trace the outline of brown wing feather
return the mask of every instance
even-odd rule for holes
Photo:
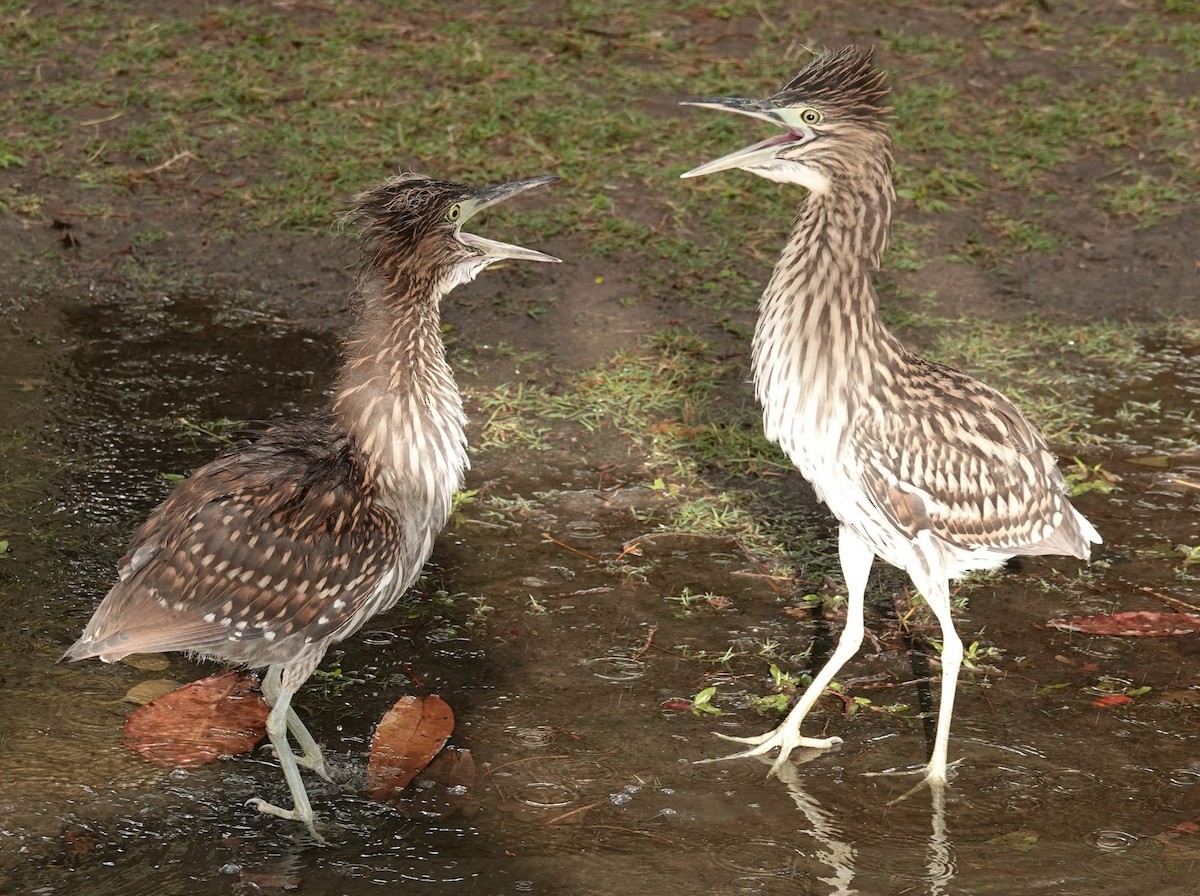
[[[879,392],[882,403],[870,402],[860,414],[852,433],[855,454],[860,458],[862,483],[869,498],[893,525],[912,536],[926,528],[942,539],[963,548],[988,548],[1011,553],[1066,553],[1086,558],[1088,539],[1081,533],[1075,512],[1067,502],[1065,482],[1043,439],[1001,393],[952,369],[910,356],[908,368],[890,389]]]
[[[239,662],[279,651],[284,656],[286,642],[297,637],[318,639],[347,625],[362,609],[397,560],[399,533],[393,517],[376,504],[350,439],[310,423],[273,428],[251,446],[205,466],[178,487],[138,530],[119,568],[119,578],[67,658],[94,656],[115,659],[134,651],[191,650]]]

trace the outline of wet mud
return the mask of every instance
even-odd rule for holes
[[[1110,443],[1080,457],[1121,477],[1120,491],[1077,499],[1107,540],[1090,568],[1062,558],[1031,559],[969,589],[958,631],[1002,651],[962,676],[950,749],[959,765],[943,806],[922,791],[893,806],[925,759],[933,730],[920,711],[936,693],[936,631],[919,612],[907,619],[906,581],[895,570],[877,569],[868,598],[868,643],[841,675],[845,698],[827,697],[808,721],[808,733],[843,737],[840,750],[799,757],[777,781],[755,760],[696,765],[731,749],[711,733],[756,734],[777,724],[750,700],[771,690],[764,649],[792,675],[818,667],[841,630],[836,600],[814,613],[804,594],[837,595],[840,584],[796,575],[778,579],[733,541],[658,531],[665,498],[606,434],[583,434],[543,453],[491,451],[477,458],[468,485],[479,492],[444,532],[425,580],[410,599],[334,649],[297,703],[334,761],[360,775],[375,720],[404,693],[440,694],[459,718],[452,744],[471,749],[480,776],[467,812],[444,820],[406,820],[354,792],[310,780],[310,792],[335,844],[317,849],[299,829],[243,807],[251,796],[286,801],[286,789],[268,752],[184,772],[149,767],[121,743],[125,691],[145,678],[195,679],[212,668],[174,655],[164,671],[96,664],[54,665],[106,589],[128,534],[171,486],[162,473],[185,473],[220,450],[209,433],[222,417],[255,422],[318,407],[338,356],[331,334],[228,312],[220,294],[166,296],[65,296],[59,304],[26,309],[22,330],[3,335],[2,373],[22,385],[4,407],[7,557],[0,561],[0,746],[0,889],[7,893],[112,894],[308,892],[358,894],[402,886],[429,893],[928,893],[1191,894],[1200,864],[1200,729],[1197,637],[1124,638],[1066,633],[1046,626],[1053,617],[1166,607],[1162,596],[1200,605],[1200,576],[1176,546],[1200,544],[1200,454],[1180,441],[1200,414],[1200,360],[1191,346],[1148,344],[1133,382],[1097,384],[1096,407],[1159,402],[1159,412],[1130,432],[1114,417]],[[786,510],[801,506],[808,552],[833,551],[830,522],[796,475]],[[711,685],[718,714],[689,712],[685,702]],[[1121,706],[1097,706],[1099,697],[1150,688]]]

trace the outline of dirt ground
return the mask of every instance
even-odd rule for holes
[[[22,167],[0,168],[0,188],[44,198],[37,213],[0,215],[0,280],[10,297],[40,293],[72,283],[92,292],[118,291],[138,268],[175,274],[191,285],[237,295],[252,306],[303,326],[342,328],[351,279],[352,241],[323,232],[257,231],[235,224],[233,241],[215,240],[208,200],[264,174],[256,163],[224,159],[220,175],[188,161],[142,176],[125,191],[104,191],[112,213],[100,218],[82,212],[95,190],[70,177],[46,173],[34,160]],[[1103,163],[1086,158],[1061,166],[1049,175],[1048,192],[1057,196],[1048,228],[1060,238],[1058,249],[1021,254],[994,266],[962,264],[963,234],[987,232],[986,219],[998,212],[1022,221],[1044,215],[1040,201],[1016,191],[987,195],[936,214],[921,213],[909,202],[900,202],[897,219],[919,228],[918,249],[930,260],[921,270],[886,274],[884,302],[897,302],[886,289],[925,297],[925,308],[947,317],[1017,319],[1033,314],[1064,320],[1152,321],[1200,314],[1197,266],[1200,262],[1200,205],[1192,203],[1147,228],[1131,217],[1108,216],[1097,209],[1096,185],[1119,174]],[[549,273],[506,272],[482,279],[445,311],[465,340],[500,341],[549,353],[555,364],[568,368],[591,364],[665,320],[710,331],[710,312],[682,299],[692,284],[682,282],[656,303],[619,304],[620,297],[637,294],[651,260],[634,250],[600,258],[583,236],[568,234],[538,245],[567,262]],[[1045,23],[1086,41],[1088,28],[1109,18],[1117,26],[1132,14],[1120,4],[1084,10],[1065,4],[1036,4],[1020,17],[1010,17],[1014,4],[871,5],[871,29],[863,29],[861,10],[831,6],[814,10],[811,34],[802,37],[833,47],[845,41],[868,42],[878,33],[936,34],[975,46],[956,69],[931,71],[922,62],[880,49],[880,61],[898,85],[932,77],[948,80],[979,105],[948,110],[949,116],[1006,114],[989,98],[1019,78],[1036,75],[1054,82],[1095,77],[1090,71],[1065,69],[1031,39],[1029,51],[998,59],[983,48],[980,34],[998,22],[1015,30]],[[757,17],[696,17],[687,31],[674,36],[680,45],[723,56],[747,55],[769,35],[784,48]],[[654,219],[674,191],[689,188],[675,174],[732,146],[698,146],[695,156],[680,159],[648,195],[640,183],[619,184],[609,192],[619,215]],[[676,97],[634,96],[630,101],[660,116],[667,128],[695,126],[698,112],[675,106]],[[529,306],[553,296],[551,311],[539,317],[495,311],[492,299],[518,288]],[[1200,92],[1200,75],[1194,70],[1166,87],[1183,103]],[[769,258],[772,247],[747,247],[745,270],[752,282],[765,282],[768,271],[750,252]],[[84,71],[92,49],[78,46],[72,72]],[[152,109],[125,109],[125,127],[132,127]],[[135,237],[150,229],[166,237],[140,246]],[[723,238],[694,221],[696,240]],[[405,160],[380,160],[380,175]],[[528,201],[552,206],[552,192]],[[906,158],[902,147],[899,162],[919,166],[921,158]],[[744,296],[747,320],[756,294]],[[1146,164],[1131,152],[1130,167]],[[466,177],[467,172],[449,171],[438,175]],[[513,177],[543,172],[514,170]],[[779,219],[780,242],[788,225]],[[54,65],[42,75],[53,80]]]

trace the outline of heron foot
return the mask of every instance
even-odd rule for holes
[[[351,773],[340,769],[326,762],[324,755],[319,752],[313,755],[300,753],[295,753],[293,750],[292,755],[297,766],[310,770],[326,782],[336,784],[344,784],[351,777]],[[272,756],[278,761],[280,752],[269,742],[262,745],[262,749],[269,750]]]
[[[894,777],[921,774],[921,780],[899,796],[887,802],[887,806],[896,805],[906,800],[915,793],[927,787],[936,795],[943,795],[950,778],[949,771],[956,769],[964,760],[958,759],[947,764],[943,770],[936,769],[931,766],[921,766],[904,769],[899,769],[876,772],[867,772],[863,773],[865,777]]]
[[[790,726],[784,725],[769,732],[757,736],[739,737],[716,732],[717,736],[729,741],[749,745],[749,749],[743,750],[724,756],[698,760],[694,764],[707,764],[730,760],[763,756],[778,747],[779,753],[768,773],[768,777],[778,774],[779,769],[786,763],[792,751],[799,747],[818,750],[829,750],[843,743],[841,737],[817,738],[802,737]]]
[[[329,842],[316,830],[316,819],[311,810],[307,813],[303,813],[295,809],[287,809],[268,802],[261,798],[255,797],[247,800],[244,806],[254,808],[262,814],[275,816],[287,820],[300,821],[307,827],[310,834],[319,845],[330,846]]]

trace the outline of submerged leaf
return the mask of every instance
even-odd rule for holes
[[[128,655],[121,660],[123,664],[142,671],[164,671],[170,667],[170,659],[163,653],[137,653]]]
[[[1049,621],[1048,625],[1061,630],[1097,634],[1127,636],[1172,636],[1188,634],[1200,631],[1200,616],[1176,611],[1130,611],[1103,615],[1071,617]]]
[[[470,750],[451,748],[443,749],[416,777],[407,787],[391,796],[386,802],[408,818],[440,819],[448,817],[461,809],[469,798],[475,783],[475,767]]]
[[[147,704],[181,687],[179,682],[171,679],[153,679],[137,683],[126,692],[124,701],[140,706]]]
[[[247,672],[225,672],[191,683],[130,712],[125,721],[125,735],[128,745],[149,762],[167,767],[185,767],[199,765],[221,757],[250,751],[264,738],[266,721],[269,709],[257,689],[257,679]]]
[[[382,718],[372,741],[366,779],[367,793],[372,800],[391,805],[394,797],[424,769],[445,745],[454,727],[453,711],[437,696],[419,697],[407,696],[400,699]]]
[[[1025,830],[1016,830],[992,838],[984,842],[989,845],[1000,846],[1016,852],[1026,852],[1034,848],[1040,839],[1037,833]]]

